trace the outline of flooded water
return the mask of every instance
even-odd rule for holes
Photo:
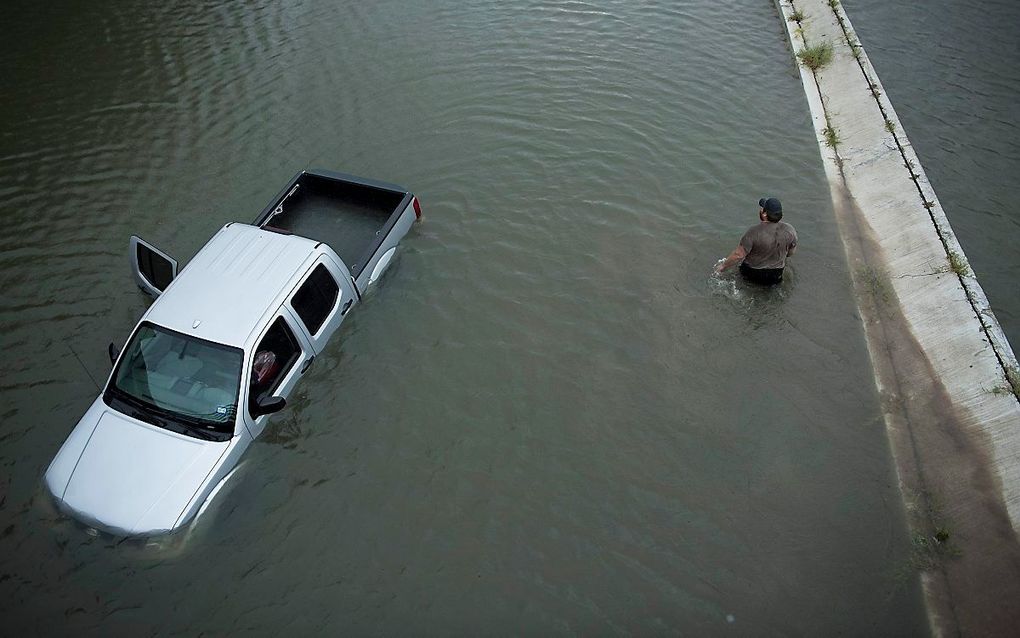
[[[5,91],[0,117],[2,401],[0,432],[0,608],[7,631],[111,634],[344,633],[378,635],[486,634],[897,635],[925,633],[926,624],[872,375],[802,89],[773,3],[543,2],[401,2],[101,3],[69,8],[39,2],[22,8],[1,45]],[[127,268],[127,238],[139,234],[186,261],[224,221],[251,220],[296,171],[314,165],[403,184],[421,197],[424,214],[380,286],[361,304],[188,537],[163,550],[91,536],[51,510],[40,477],[109,371],[105,344],[123,341],[146,305]],[[709,274],[755,218],[759,196],[780,196],[802,242],[782,288],[768,291]]]
[[[1020,209],[1016,202],[1016,183],[1020,170],[1020,43],[1015,25],[1020,24],[1020,4],[1012,0],[991,0],[976,7],[969,3],[939,0],[924,3],[923,10],[914,5],[876,0],[845,0],[846,8],[894,106],[999,321],[1015,350],[1020,346],[1020,297],[1017,293],[1020,276]]]

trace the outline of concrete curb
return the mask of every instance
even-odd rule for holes
[[[920,201],[928,210],[937,233],[945,247],[947,255],[956,254],[967,267],[967,273],[958,276],[1000,362],[1007,386],[1010,380],[1007,374],[1009,370],[1020,372],[1020,363],[991,308],[987,298],[971,267],[940,202],[907,136],[878,76],[856,34],[841,4],[837,3],[835,7],[829,7],[837,17],[844,32],[847,46],[851,42],[858,44],[858,62],[865,77],[875,89],[874,97],[885,119],[893,123],[892,135],[906,164],[911,168]],[[813,72],[803,65],[797,64],[804,86],[827,176],[831,179],[837,178],[841,161],[836,150],[827,147],[825,132],[829,122]],[[793,0],[775,0],[784,18],[788,36],[794,47],[794,55],[806,47],[806,41],[791,18],[794,11]]]
[[[858,46],[858,61],[863,74],[875,89],[874,97],[885,119],[893,123],[895,128],[891,132],[906,163],[911,166],[921,203],[930,204],[929,212],[934,226],[946,249],[947,255],[958,254],[969,272],[959,277],[1004,370],[1020,370],[1020,363],[991,308],[987,298],[971,267],[940,202],[909,140],[872,64],[863,46]],[[815,126],[817,139],[825,162],[825,169],[830,178],[837,174],[840,160],[835,150],[827,148],[824,130],[829,126],[819,87],[811,70],[797,63]],[[805,38],[797,30],[796,23],[791,19],[794,9],[792,0],[775,0],[785,20],[788,36],[793,44],[795,55],[806,47]],[[852,25],[841,4],[830,8],[838,18],[848,44],[860,42]]]
[[[892,134],[906,163],[913,166],[914,179],[921,201],[930,204],[929,212],[933,223],[946,249],[947,255],[958,254],[967,266],[967,274],[960,275],[960,279],[975,310],[1004,369],[1020,370],[1020,365],[1010,344],[991,308],[987,298],[974,273],[929,180],[912,146],[907,137],[896,113],[864,48],[859,46],[858,61],[865,76],[876,89],[875,99],[887,120],[895,124]],[[859,44],[859,40],[853,27],[841,4],[837,4],[833,9],[844,31],[847,41]]]
[[[776,0],[796,56],[810,42],[832,44],[833,62],[815,72],[798,63],[852,275],[901,488],[914,537],[941,551],[945,545],[933,536],[953,526],[952,538],[963,548],[961,557],[935,556],[920,572],[932,628],[935,633],[991,633],[1020,624],[1020,613],[991,603],[1020,594],[1020,401],[1015,394],[1020,375],[1016,357],[998,323],[887,96],[840,3],[834,0]],[[841,140],[834,148],[827,145],[826,129],[832,127]],[[791,20],[797,8],[804,13],[801,23]]]

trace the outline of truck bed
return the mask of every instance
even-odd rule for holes
[[[342,174],[323,171],[307,171],[298,174],[265,209],[256,221],[256,225],[267,229],[286,232],[326,243],[341,257],[356,279],[369,262],[410,199],[410,194],[395,186]]]

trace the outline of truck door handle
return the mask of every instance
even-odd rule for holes
[[[315,356],[312,356],[304,362],[300,370],[300,373],[304,373],[312,364],[314,360]]]
[[[346,315],[347,313],[350,309],[353,303],[353,299],[349,299],[344,305],[342,309],[341,316]]]

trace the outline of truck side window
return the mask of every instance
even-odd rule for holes
[[[336,304],[340,287],[323,264],[319,264],[297,291],[292,299],[291,304],[310,334],[314,336],[321,327],[327,317]]]
[[[300,348],[293,333],[283,318],[278,317],[256,348],[252,366],[249,397],[249,412],[252,413],[256,401],[263,396],[271,396],[281,382],[300,357]]]

